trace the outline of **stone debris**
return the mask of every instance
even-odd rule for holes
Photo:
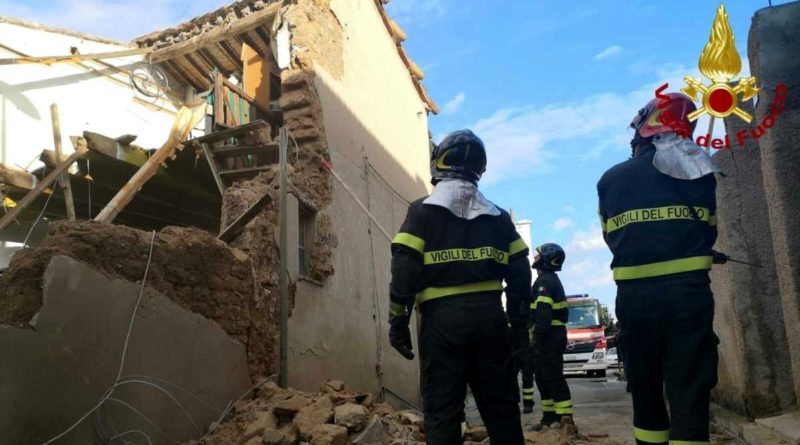
[[[353,390],[342,381],[330,380],[322,384],[318,393],[306,393],[292,389],[283,389],[273,382],[269,381],[261,385],[253,398],[236,404],[236,410],[205,438],[190,444],[194,445],[423,445],[425,441],[425,425],[421,413],[409,410],[396,410],[386,402],[375,402],[373,396]],[[607,437],[589,437],[581,434],[571,421],[545,428],[542,432],[524,431],[526,445],[623,445]],[[468,425],[463,438],[466,445],[489,444],[488,433],[484,425]],[[531,427],[527,425],[523,428],[527,431]]]
[[[335,424],[346,428],[350,431],[358,432],[363,429],[367,421],[368,412],[366,407],[364,406],[352,403],[346,403],[336,407],[334,416]]]

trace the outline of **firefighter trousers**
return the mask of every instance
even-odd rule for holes
[[[522,374],[522,397],[523,405],[531,407],[534,405],[534,363],[531,350],[527,350],[520,359],[519,362],[520,370]]]
[[[535,367],[536,381],[540,394],[543,413],[543,420],[547,422],[558,419],[563,415],[573,415],[573,409],[570,391],[563,370],[563,355],[567,342],[566,328],[562,327],[551,327],[550,331],[536,339],[539,356],[535,358]]]
[[[524,445],[518,402],[518,387],[512,361],[511,336],[499,296],[495,294],[470,294],[447,297],[421,304],[422,322],[420,337],[421,381],[427,443],[434,445],[453,445],[462,443],[461,423],[468,383],[492,443],[508,445]]]
[[[634,414],[634,436],[638,445],[674,442],[691,442],[695,445],[709,442],[709,414],[710,392],[717,382],[717,346],[719,342],[712,328],[714,303],[709,284],[671,283],[667,280],[640,286],[627,286],[619,288],[617,316],[626,335],[624,357],[633,400]],[[669,402],[669,414],[665,405],[664,391]]]

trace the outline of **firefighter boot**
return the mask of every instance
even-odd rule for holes
[[[542,431],[545,427],[549,427],[554,424],[558,423],[561,417],[553,412],[544,412],[542,419],[535,425],[532,428],[533,431]]]

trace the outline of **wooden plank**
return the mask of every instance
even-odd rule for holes
[[[229,146],[217,147],[211,148],[211,153],[215,156],[225,157],[240,156],[249,154],[260,155],[266,153],[277,152],[278,148],[277,143],[270,143],[272,144],[256,145],[249,145]]]
[[[223,40],[218,43],[218,47],[221,48],[222,52],[226,57],[229,61],[233,67],[237,68],[237,69],[241,67],[241,58],[239,54],[231,47],[227,40]]]
[[[223,241],[228,242],[241,232],[244,227],[265,207],[272,202],[271,194],[266,193],[254,203],[246,210],[232,223],[223,230],[217,238]]]
[[[61,135],[60,122],[58,108],[57,104],[53,103],[50,108],[51,114],[51,121],[53,130],[54,144],[55,159],[58,165],[63,157],[63,151]],[[66,213],[68,221],[74,221],[76,218],[75,209],[71,185],[66,169],[61,175],[58,181],[59,186],[62,190],[65,200]]]
[[[170,59],[174,57],[216,44],[218,42],[262,26],[265,24],[272,24],[271,20],[283,5],[283,2],[276,2],[267,6],[263,9],[235,21],[228,26],[219,26],[207,32],[197,35],[182,42],[166,46],[159,49],[154,52],[151,57],[152,62],[154,63]]]
[[[229,170],[223,170],[219,172],[219,176],[228,178],[232,180],[239,179],[247,177],[252,177],[261,172],[266,171],[272,168],[271,166],[261,166],[255,167],[241,169]]]
[[[64,62],[77,62],[85,60],[91,60],[116,58],[153,53],[154,48],[137,48],[127,50],[89,54],[74,54],[63,56],[56,56],[20,57],[0,59],[0,65],[7,65],[27,63],[39,63],[50,64]]]
[[[235,128],[231,128],[224,130],[215,132],[192,140],[193,142],[202,143],[212,143],[219,142],[232,137],[240,136],[253,131],[268,127],[270,125],[265,121],[260,120]]]
[[[36,182],[36,179],[34,175],[24,170],[11,166],[0,163],[0,184],[12,186],[29,190],[33,189]]]
[[[222,179],[219,174],[220,169],[218,164],[207,143],[201,143],[200,145],[209,165],[209,167],[220,192],[220,195],[223,196],[226,187]]]
[[[224,111],[224,90],[223,92],[222,73],[217,72],[214,79],[213,98],[214,124],[226,124]]]
[[[0,231],[7,226],[29,205],[46,189],[56,180],[60,177],[63,172],[67,170],[69,166],[88,151],[87,147],[76,147],[76,151],[71,154],[64,163],[60,164],[57,168],[53,169],[41,182],[22,199],[18,201],[16,206],[4,216],[0,220]]]
[[[205,117],[205,106],[201,105],[193,109],[182,107],[173,123],[170,134],[165,142],[147,161],[119,191],[115,197],[107,204],[94,220],[100,222],[111,223],[114,219],[148,180],[156,173],[161,164],[173,156],[175,151],[190,133],[191,129]]]

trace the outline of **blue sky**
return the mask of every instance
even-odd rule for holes
[[[430,118],[430,127],[437,140],[452,129],[471,127],[487,144],[489,164],[482,186],[484,193],[503,208],[514,208],[516,218],[533,220],[532,243],[557,242],[566,248],[567,258],[561,278],[568,293],[591,293],[613,309],[615,290],[608,267],[611,257],[602,239],[597,219],[596,182],[606,169],[630,156],[628,124],[638,109],[654,96],[654,89],[669,80],[669,91],[679,91],[684,74],[698,75],[697,60],[708,38],[719,1],[619,1],[573,2],[510,0],[501,2],[442,0],[392,0],[387,9],[409,35],[404,47],[426,74],[425,85],[443,112]],[[729,18],[743,62],[743,74],[749,72],[746,59],[747,37],[753,12],[769,5],[766,1],[725,1]],[[703,120],[697,128],[708,128]]]
[[[489,166],[481,186],[488,197],[506,209],[513,208],[518,219],[533,220],[533,243],[558,242],[568,250],[562,279],[568,293],[590,293],[612,308],[615,290],[608,267],[610,257],[600,235],[596,214],[596,181],[608,167],[629,157],[627,124],[638,109],[653,97],[654,89],[669,80],[669,91],[678,91],[684,75],[698,76],[697,59],[707,41],[718,2],[709,0],[602,1],[460,0],[391,0],[386,9],[409,35],[404,47],[427,75],[424,84],[443,112],[430,118],[430,127],[437,140],[451,129],[471,128],[488,144]],[[172,25],[217,8],[226,1],[215,0],[0,0],[0,13],[53,25],[125,40]],[[768,5],[768,1],[731,0],[725,3],[743,61],[743,75],[747,75],[746,40],[753,12]],[[707,128],[702,119],[697,128]]]

